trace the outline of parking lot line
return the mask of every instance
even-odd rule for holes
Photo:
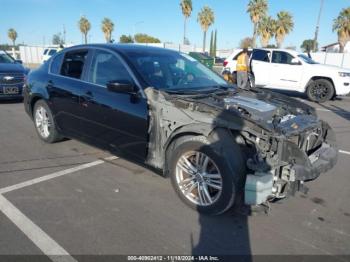
[[[48,235],[17,208],[8,200],[3,195],[3,194],[26,187],[46,181],[82,170],[105,163],[105,161],[111,161],[119,158],[115,156],[111,156],[106,158],[85,164],[37,178],[0,189],[0,211],[6,215],[37,247],[54,262],[76,262],[76,260],[63,248]]]
[[[48,235],[34,223],[1,194],[0,197],[0,209],[25,235],[46,255],[53,261],[58,262],[64,261],[71,262],[77,262],[72,256]]]
[[[40,177],[30,180],[17,184],[3,188],[0,189],[0,194],[2,194],[10,192],[16,190],[39,183],[55,178],[75,172],[92,167],[98,165],[99,165],[105,162],[104,160],[109,161],[117,159],[117,157],[113,156],[111,157],[106,158],[103,160],[99,160],[71,168]]]
[[[339,153],[350,155],[350,152],[349,151],[339,150]]]

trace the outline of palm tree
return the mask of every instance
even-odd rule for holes
[[[256,43],[257,31],[258,25],[261,19],[266,16],[266,15],[268,8],[267,0],[250,0],[250,1],[248,4],[247,12],[249,13],[251,20],[254,26],[253,37],[253,47],[255,47]]]
[[[342,9],[342,10],[339,15],[336,19],[334,19],[333,27],[333,31],[336,31],[338,35],[339,48],[339,52],[344,52],[344,48],[347,42],[350,41],[350,7]]]
[[[16,44],[15,43],[18,36],[18,35],[15,29],[11,28],[8,30],[8,36],[11,41],[12,41],[13,45],[14,48]]]
[[[293,29],[294,28],[294,24],[292,15],[288,12],[284,11],[280,11],[277,15],[277,19],[275,23],[274,30],[276,41],[278,48],[280,48],[283,42],[286,35],[290,33]]]
[[[84,36],[85,44],[87,44],[87,35],[91,28],[91,25],[88,19],[83,16],[82,16],[79,21],[78,24],[79,28],[81,32]]]
[[[186,38],[186,32],[187,20],[190,16],[192,12],[193,9],[192,4],[192,0],[182,0],[180,4],[184,18],[184,31],[183,44],[185,44],[187,43]]]
[[[107,43],[110,43],[111,41],[112,31],[113,33],[114,27],[114,23],[108,18],[104,18],[102,22],[101,28],[103,33],[104,33],[105,38]]]
[[[257,33],[260,37],[260,39],[262,47],[267,47],[271,38],[274,36],[275,26],[275,21],[272,17],[268,16],[269,17],[266,16],[262,18],[258,25],[257,29]]]
[[[204,6],[198,14],[198,16],[197,20],[200,25],[202,29],[204,34],[203,37],[203,52],[205,52],[206,48],[206,34],[209,27],[214,23],[215,19],[214,13],[212,9],[207,6]]]

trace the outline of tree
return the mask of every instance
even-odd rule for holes
[[[266,16],[266,15],[268,8],[267,0],[250,0],[249,4],[248,2],[247,12],[249,13],[250,17],[251,20],[254,26],[253,35],[253,47],[255,47],[256,43],[256,39],[257,35],[258,25],[261,19]]]
[[[291,14],[289,12],[285,11],[280,11],[277,15],[277,19],[275,25],[275,35],[276,41],[278,48],[280,48],[284,40],[285,36],[291,32],[293,30],[294,26],[293,18]]]
[[[192,4],[192,0],[182,0],[180,4],[182,11],[182,13],[184,17],[184,30],[183,43],[184,45],[187,44],[188,40],[186,36],[187,20],[191,15],[193,8]]]
[[[350,41],[350,7],[349,7],[341,10],[341,11],[336,19],[334,19],[333,24],[333,32],[337,32],[338,36],[339,47],[339,52],[344,52],[344,49],[347,42]]]
[[[209,53],[212,58],[213,56],[213,51],[214,37],[214,33],[212,30],[211,34],[210,43],[210,49]]]
[[[240,42],[239,47],[242,48],[248,48],[253,46],[253,38],[249,37],[247,37],[243,38]]]
[[[150,36],[146,34],[136,34],[134,38],[135,40],[135,42],[140,43],[161,43],[161,41],[159,39],[152,36]]]
[[[314,46],[314,41],[316,40],[312,39],[306,39],[306,41],[305,39],[300,47],[301,48],[303,52],[307,52],[308,53],[313,50]],[[319,50],[318,49],[318,44],[316,41],[316,49],[315,51]]]
[[[121,35],[120,37],[120,41],[118,42],[123,43],[134,43],[133,37],[130,35]]]
[[[270,39],[274,36],[275,20],[269,16],[267,16],[262,18],[258,25],[257,32],[257,33],[260,37],[260,39],[262,47],[266,47],[269,43]]]
[[[13,45],[14,48],[16,45],[15,43],[18,36],[18,35],[15,29],[11,28],[8,30],[8,36],[11,41],[12,41]]]
[[[52,38],[52,44],[55,45],[64,45],[65,43],[63,37],[62,38],[61,33],[56,33],[58,34],[54,34]]]
[[[83,16],[82,16],[79,21],[78,24],[80,31],[83,35],[84,37],[84,41],[86,45],[87,43],[87,37],[89,30],[90,32],[91,26],[91,25],[88,19]]]
[[[205,52],[206,48],[206,34],[208,29],[215,21],[215,16],[213,10],[207,6],[204,6],[198,14],[198,16],[197,20],[201,27],[203,31],[203,52]]]
[[[111,41],[112,31],[113,33],[114,27],[114,23],[108,18],[104,18],[101,25],[102,32],[104,33],[105,39],[107,43],[110,43]]]

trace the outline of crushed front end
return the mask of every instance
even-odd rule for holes
[[[334,133],[328,124],[315,118],[317,117],[306,115],[294,116],[280,123],[276,128],[279,132],[265,137],[256,137],[254,143],[256,147],[256,151],[254,155],[247,160],[247,166],[250,172],[247,176],[245,187],[245,203],[249,205],[258,205],[268,201],[284,198],[290,195],[294,195],[296,191],[304,191],[304,182],[310,181],[315,179],[321,174],[331,169],[337,163],[337,150]]]

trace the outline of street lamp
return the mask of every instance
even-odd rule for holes
[[[136,27],[137,25],[142,24],[145,22],[143,21],[138,21],[140,22],[136,22],[133,26],[133,36],[135,42]]]

